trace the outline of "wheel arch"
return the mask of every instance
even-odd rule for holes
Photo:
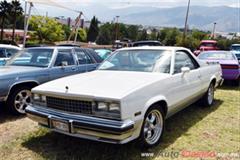
[[[13,84],[12,84],[10,88],[6,99],[8,99],[9,96],[14,89],[18,87],[23,86],[31,87],[31,88],[35,87],[39,85],[39,82],[38,82],[34,80],[28,80],[30,81],[25,81],[17,82]]]
[[[217,83],[217,78],[214,76],[212,76],[210,80],[209,86],[212,82],[214,85],[215,88]]]
[[[166,117],[168,113],[168,106],[167,99],[163,96],[160,96],[156,97],[152,99],[149,100],[146,104],[144,110],[143,114],[144,112],[144,116],[148,110],[152,107],[157,105],[162,108],[164,113],[164,117]]]

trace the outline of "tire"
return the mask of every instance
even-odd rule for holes
[[[165,122],[164,113],[162,109],[157,105],[156,105],[152,107],[145,113],[144,120],[143,122],[139,139],[140,145],[143,148],[150,148],[155,146],[159,144],[162,138],[162,137],[164,130]],[[153,118],[152,120],[154,114],[155,118],[155,121]]]
[[[31,88],[26,86],[16,87],[13,91],[12,90],[8,98],[7,103],[7,107],[12,114],[17,115],[24,115],[25,113],[25,108],[30,104],[31,100]]]
[[[213,105],[214,101],[214,92],[215,88],[214,87],[214,83],[212,82],[209,86],[208,90],[207,91],[200,101],[202,105],[206,106],[207,107],[211,107]]]

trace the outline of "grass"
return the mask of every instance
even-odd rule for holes
[[[37,127],[37,124],[24,117],[17,118],[5,115],[8,114],[0,111],[0,159],[5,160],[35,159],[40,160],[50,159],[57,160],[59,159],[74,160],[80,159],[85,160],[99,160],[104,159],[104,160],[151,159],[171,159],[168,154],[175,153],[175,155],[184,151],[210,151],[218,153],[240,153],[240,92],[239,88],[229,86],[225,86],[217,90],[215,103],[213,107],[209,108],[202,107],[197,105],[193,105],[178,113],[166,121],[166,131],[163,137],[162,143],[156,147],[148,150],[144,150],[139,148],[136,142],[132,142],[124,145],[115,145],[79,139],[51,132],[45,129]],[[153,155],[147,158],[140,155],[143,153],[153,153]],[[183,159],[179,154],[177,159]],[[192,158],[183,158],[187,160]]]

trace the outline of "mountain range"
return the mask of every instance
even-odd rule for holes
[[[113,9],[102,6],[92,6],[87,8],[83,9],[83,12],[89,16],[87,17],[93,16],[91,15],[96,15],[100,21],[111,21],[116,15],[120,16],[119,20],[124,23],[131,24],[145,25],[149,26],[170,27],[177,27],[179,28],[184,26],[184,24],[186,13],[186,7],[180,6],[181,7],[167,8],[143,7],[133,7]],[[188,24],[190,28],[195,28],[203,30],[212,30],[214,21],[217,23],[216,31],[220,32],[240,32],[240,8],[236,8],[224,6],[209,7],[205,6],[191,6],[190,8]]]

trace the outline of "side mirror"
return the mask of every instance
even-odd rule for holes
[[[183,75],[190,72],[190,68],[188,67],[183,67],[182,66],[181,71],[183,74]]]
[[[61,64],[62,67],[68,66],[68,62],[66,61],[62,61]]]

